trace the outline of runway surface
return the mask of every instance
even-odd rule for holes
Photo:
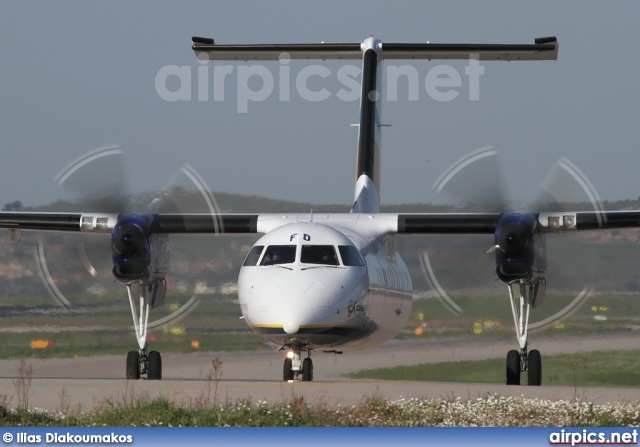
[[[544,386],[538,387],[479,384],[372,381],[357,381],[344,378],[345,374],[363,369],[448,361],[504,358],[508,350],[514,348],[515,343],[508,340],[484,338],[394,341],[373,349],[347,351],[342,355],[314,353],[314,382],[282,383],[283,353],[275,351],[231,352],[199,352],[188,354],[163,353],[163,381],[128,381],[123,379],[125,368],[125,355],[41,360],[27,359],[33,370],[29,406],[55,411],[67,407],[81,407],[85,412],[107,402],[122,403],[133,398],[163,396],[175,402],[187,405],[215,392],[219,401],[245,399],[252,401],[285,402],[296,396],[313,405],[352,405],[367,397],[378,396],[393,400],[404,398],[474,398],[494,393],[504,396],[521,396],[546,399],[582,399],[599,404],[611,402],[640,400],[640,389]],[[538,349],[545,355],[615,349],[636,349],[640,343],[640,333],[582,337],[563,336],[534,339],[529,349]],[[0,363],[0,394],[12,398],[12,406],[17,404],[15,381],[18,361],[3,359]],[[222,360],[222,379],[217,383],[206,380],[214,357]]]

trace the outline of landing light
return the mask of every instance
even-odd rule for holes
[[[287,356],[289,359],[293,359],[295,355],[293,351],[289,351],[287,354]]]

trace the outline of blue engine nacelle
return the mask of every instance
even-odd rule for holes
[[[138,282],[151,284],[163,279],[168,267],[168,235],[157,233],[157,216],[152,214],[121,214],[112,232],[112,258],[113,262],[112,273],[117,280],[124,283]]]
[[[530,213],[510,213],[502,215],[495,233],[496,274],[501,281],[508,284],[516,282],[528,282],[542,277],[546,266],[545,238],[537,230],[537,215]]]

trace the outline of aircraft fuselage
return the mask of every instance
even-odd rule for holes
[[[326,349],[351,345],[374,345],[392,338],[402,330],[410,313],[412,301],[412,287],[409,273],[402,259],[395,251],[389,237],[367,240],[348,230],[313,222],[299,222],[286,224],[271,231],[258,240],[247,257],[239,275],[238,292],[241,309],[246,321],[254,331],[273,343],[285,345],[294,340],[313,349],[320,348]]]

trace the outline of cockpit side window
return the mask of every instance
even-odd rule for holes
[[[339,250],[342,261],[345,266],[365,266],[364,262],[361,257],[356,248],[352,246],[338,246]]]
[[[329,265],[337,266],[339,263],[335,249],[332,245],[303,245],[301,253],[301,263]]]
[[[295,261],[296,245],[269,245],[266,250],[263,258],[260,265],[272,265],[292,263]]]
[[[251,250],[247,256],[243,264],[243,266],[256,266],[261,255],[264,247],[265,246],[257,245],[251,248]]]

